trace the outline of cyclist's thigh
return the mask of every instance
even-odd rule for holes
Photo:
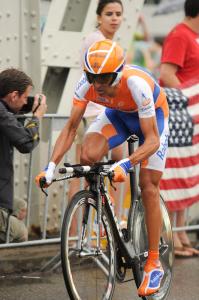
[[[104,136],[108,143],[109,149],[111,149],[123,143],[128,137],[131,134],[128,129],[122,121],[119,116],[117,110],[107,108],[106,110],[99,115],[89,127],[86,133],[87,134],[96,132]]]
[[[93,116],[91,117],[87,117],[82,119],[78,127],[75,139],[76,144],[82,144],[84,139],[85,134],[87,129],[90,125],[95,119],[97,117]]]

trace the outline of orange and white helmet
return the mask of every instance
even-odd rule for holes
[[[117,43],[107,39],[105,40],[99,41],[90,46],[90,47],[85,54],[84,63],[84,70],[86,74],[88,80],[91,84],[96,79],[101,78],[103,83],[103,79],[108,78],[108,74],[112,79],[109,85],[116,85],[119,81],[122,75],[122,71],[125,62],[124,58],[124,54],[123,50]]]

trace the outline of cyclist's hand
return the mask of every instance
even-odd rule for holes
[[[45,170],[41,172],[36,176],[35,180],[38,187],[42,187],[40,186],[40,182],[41,178],[45,178],[46,182],[46,183],[43,187],[45,188],[49,186],[52,182],[54,176],[55,168],[56,166],[54,162],[49,162],[49,163],[45,169]]]
[[[129,159],[123,159],[118,162],[113,164],[111,168],[110,167],[110,171],[114,171],[113,182],[124,182],[128,173],[128,170],[132,167],[131,163]]]

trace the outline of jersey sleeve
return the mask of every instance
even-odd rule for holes
[[[151,88],[149,84],[143,78],[136,76],[131,76],[130,78],[129,76],[127,83],[128,87],[131,92],[133,98],[137,105],[139,118],[147,118],[155,116],[155,108],[153,96]]]
[[[77,84],[75,90],[73,99],[73,103],[74,105],[87,106],[87,105],[89,101],[85,99],[85,95],[86,95],[90,87],[90,85],[86,78],[84,72]]]

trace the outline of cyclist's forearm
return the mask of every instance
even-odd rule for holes
[[[60,134],[57,140],[51,157],[50,161],[54,162],[56,165],[60,162],[64,155],[70,148],[74,140],[76,134],[76,130],[72,129],[70,131],[68,127],[67,129],[64,129]]]
[[[150,141],[147,141],[147,140],[129,157],[130,160],[132,165],[135,165],[146,159],[156,152],[158,149],[160,145],[160,143],[159,138],[154,137],[153,139],[152,137]]]

